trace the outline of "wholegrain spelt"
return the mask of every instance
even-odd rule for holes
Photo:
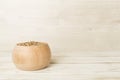
[[[36,45],[40,45],[42,43],[40,42],[30,41],[28,42],[19,43],[16,45],[21,46],[29,46]]]

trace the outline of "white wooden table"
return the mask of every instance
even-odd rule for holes
[[[48,68],[42,70],[36,71],[23,71],[16,69],[16,68],[12,62],[11,55],[11,54],[12,53],[8,52],[1,51],[0,54],[0,80],[120,80],[120,52],[58,52],[51,54],[53,55],[52,59],[51,64]]]

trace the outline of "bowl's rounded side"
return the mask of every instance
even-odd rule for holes
[[[48,44],[42,44],[38,46],[15,46],[14,51],[13,49],[13,54],[12,55],[13,61],[17,68],[24,70],[36,70],[41,69],[47,67],[50,63],[51,56],[51,52],[49,47]]]

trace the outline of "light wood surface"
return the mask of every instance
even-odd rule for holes
[[[11,58],[11,52],[7,52],[1,51],[0,54],[0,80],[120,80],[120,52],[53,52],[52,57],[51,65],[47,68],[42,70],[36,71],[22,71],[17,69],[14,65]]]
[[[50,46],[51,49],[55,51],[60,51],[58,50],[67,51],[71,50],[74,51],[78,50],[85,51],[103,51],[120,50],[120,21],[120,0],[0,0],[0,50],[12,50],[15,44],[19,42],[30,41],[28,40],[39,41],[48,42]]]
[[[0,0],[0,56],[0,80],[120,80],[120,24],[120,0]],[[15,45],[19,42],[29,41],[30,40],[37,41],[41,41],[49,43],[50,47],[52,50],[52,58],[51,65],[47,68],[42,70],[36,71],[23,71],[16,69],[12,62],[11,55],[11,51]],[[100,51],[98,52],[80,52],[82,51]],[[101,51],[110,51],[108,52],[99,52]],[[113,51],[119,51],[117,52],[111,52]]]

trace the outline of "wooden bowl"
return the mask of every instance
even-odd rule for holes
[[[12,57],[13,59],[13,61],[17,68],[18,68],[22,70],[37,70],[47,67],[49,65],[51,57],[51,54],[50,49],[47,43],[40,42],[36,42],[32,41],[31,42],[19,43],[16,45],[13,51]]]

